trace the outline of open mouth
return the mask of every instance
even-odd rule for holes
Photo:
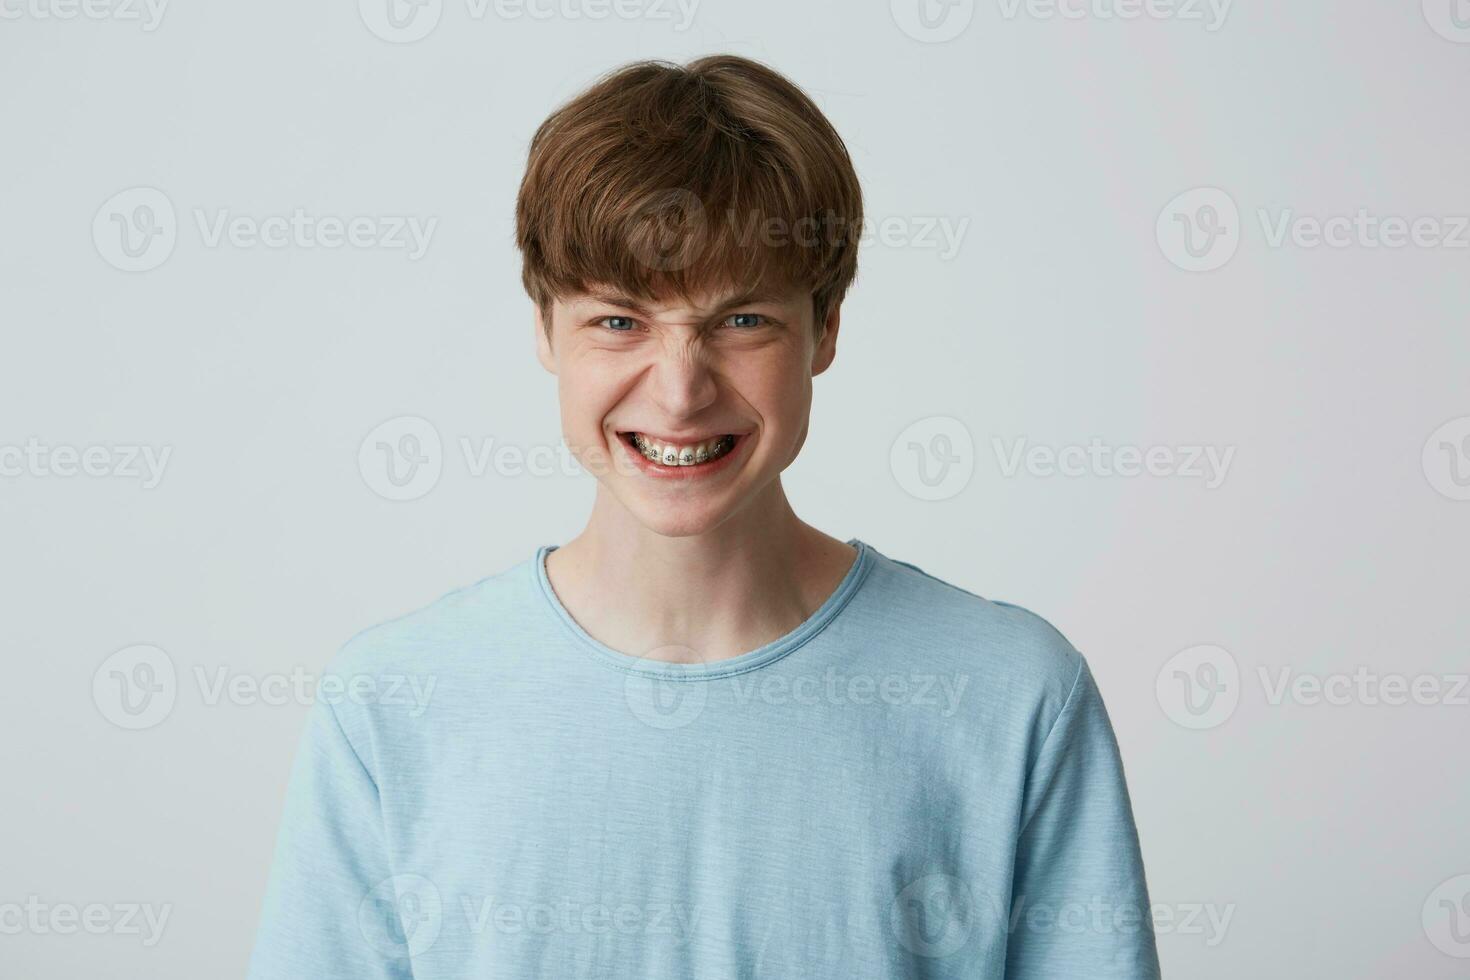
[[[729,453],[740,437],[735,434],[725,434],[695,443],[680,443],[666,442],[635,432],[622,432],[618,435],[634,450],[655,464],[670,468],[696,467],[712,462]]]

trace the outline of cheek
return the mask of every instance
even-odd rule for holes
[[[618,403],[623,386],[615,366],[612,362],[595,363],[596,359],[582,358],[571,360],[558,375],[559,402],[561,406],[564,428],[584,432],[594,431],[602,427],[604,418]]]
[[[804,426],[811,401],[811,378],[800,364],[788,359],[782,359],[732,378],[732,382],[743,399],[760,414],[762,425],[771,430],[794,431]]]

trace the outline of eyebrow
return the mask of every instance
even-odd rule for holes
[[[766,291],[750,290],[745,293],[724,299],[712,308],[712,313],[751,303],[764,302],[776,303],[785,298]],[[614,293],[594,292],[587,293],[594,301],[631,310],[645,316],[651,315],[651,311],[633,298]]]

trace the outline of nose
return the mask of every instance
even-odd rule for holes
[[[706,354],[697,343],[682,342],[666,345],[660,353],[651,373],[651,397],[661,410],[670,419],[694,418],[717,399],[717,387],[715,376]]]

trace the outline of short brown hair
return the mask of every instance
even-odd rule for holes
[[[830,309],[841,302],[856,273],[862,202],[858,179],[843,141],[811,99],[792,82],[766,65],[735,55],[713,55],[680,66],[663,60],[641,60],[613,70],[551,113],[532,138],[516,205],[516,238],[523,257],[522,283],[549,323],[552,299],[609,283],[645,302],[673,294],[687,299],[702,288],[810,287],[818,330]]]

